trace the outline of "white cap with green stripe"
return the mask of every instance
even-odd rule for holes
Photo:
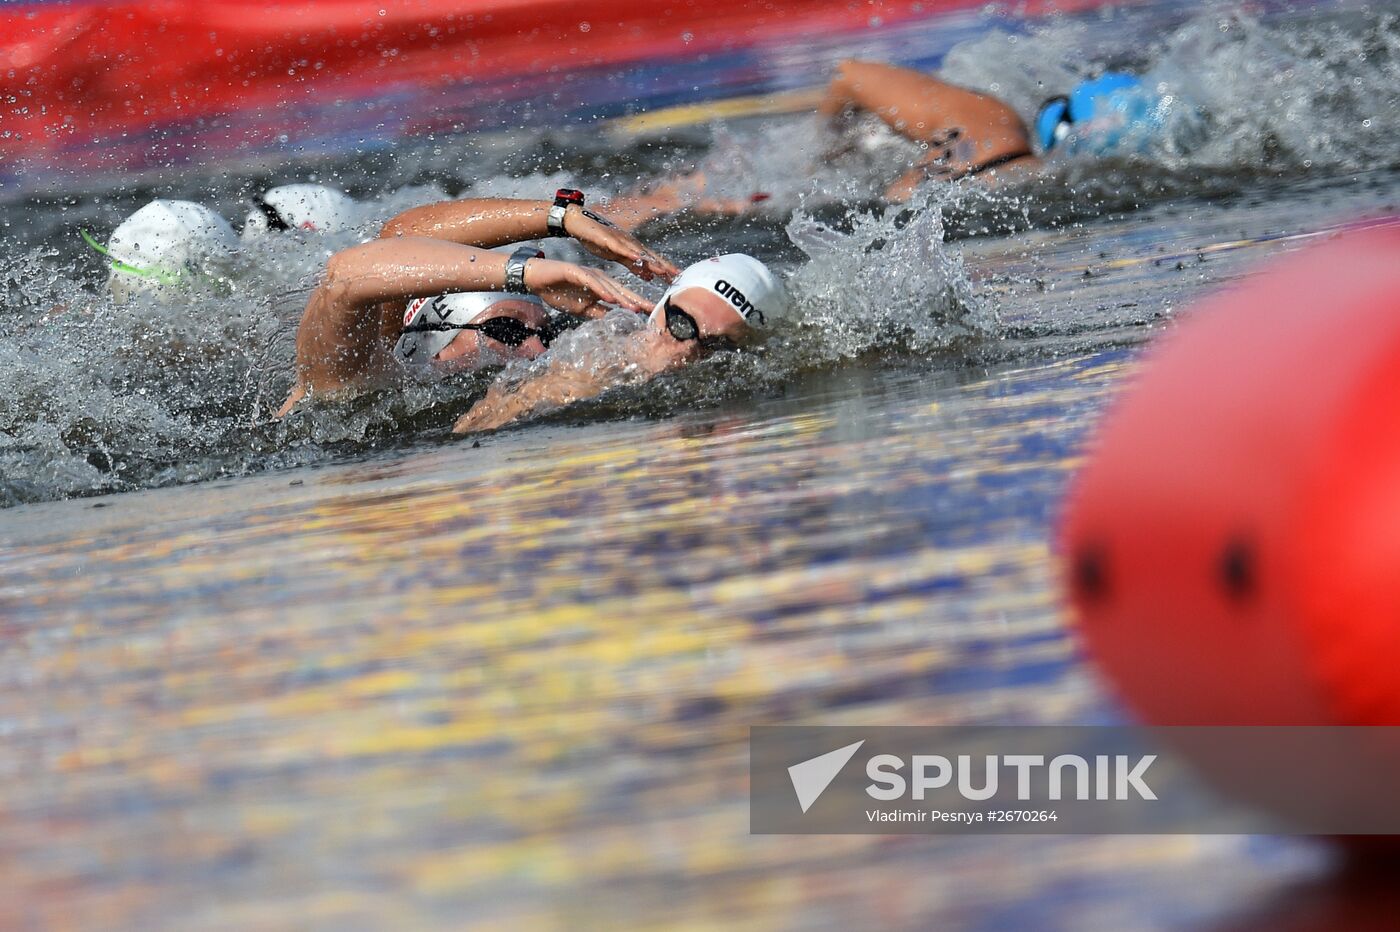
[[[84,240],[111,260],[108,287],[115,298],[122,300],[136,294],[156,294],[188,286],[196,280],[211,278],[206,263],[227,256],[238,248],[239,240],[231,225],[219,214],[202,205],[188,201],[157,199],[135,212],[115,229],[104,247],[85,231],[81,231]]]

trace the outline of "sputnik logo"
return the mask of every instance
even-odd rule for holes
[[[803,813],[808,811],[864,743],[862,740],[791,766],[787,769]]]

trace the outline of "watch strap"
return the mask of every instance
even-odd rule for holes
[[[543,258],[544,253],[536,248],[526,246],[522,246],[513,251],[507,259],[505,266],[505,281],[504,290],[509,293],[518,294],[529,294],[525,282],[525,270],[528,260],[536,258]]]
[[[575,189],[561,188],[556,191],[553,204],[550,208],[547,217],[547,227],[550,235],[554,237],[563,237],[568,235],[565,226],[565,220],[567,208],[572,205],[582,206],[585,202],[585,196],[583,192]]]

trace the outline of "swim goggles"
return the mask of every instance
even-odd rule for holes
[[[259,195],[253,198],[253,205],[263,216],[267,223],[269,232],[287,232],[292,230],[292,226],[276,207],[268,203],[264,195]]]
[[[162,269],[141,267],[116,259],[105,246],[100,243],[86,230],[79,228],[79,234],[85,243],[108,259],[111,271],[126,273],[153,281],[163,286],[178,287],[190,285],[202,286],[224,296],[232,294],[233,284],[228,278],[202,269],[190,262],[185,269],[173,271]]]
[[[521,346],[532,337],[539,337],[543,345],[547,346],[566,328],[551,321],[542,329],[532,328],[515,317],[501,316],[488,319],[479,323],[456,324],[444,322],[430,323],[423,321],[404,327],[402,333],[439,332],[453,330],[476,330],[491,339],[513,348]]]
[[[669,298],[663,304],[666,329],[674,339],[681,342],[698,341],[702,349],[724,351],[738,349],[738,345],[730,338],[725,336],[717,336],[701,337],[698,323],[691,315],[672,304]]]
[[[1048,100],[1041,106],[1036,119],[1036,132],[1044,152],[1049,151],[1068,136],[1074,121],[1072,117],[1069,97],[1061,95]]]

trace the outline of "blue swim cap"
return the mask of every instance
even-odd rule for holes
[[[1076,123],[1090,120],[1100,115],[1099,110],[1114,93],[1130,88],[1135,89],[1141,87],[1142,83],[1136,76],[1118,72],[1106,72],[1097,78],[1080,83],[1070,94],[1068,108],[1070,120]]]
[[[1051,98],[1042,105],[1036,119],[1035,132],[1043,150],[1048,151],[1071,134],[1070,127],[1098,120],[1100,124],[1092,131],[1088,149],[1102,154],[1114,146],[1137,126],[1158,126],[1161,122],[1160,114],[1154,114],[1155,96],[1148,95],[1140,79],[1132,75],[1119,72],[1107,72],[1096,78],[1082,82],[1067,96]],[[1076,146],[1083,147],[1085,139],[1077,139]]]

